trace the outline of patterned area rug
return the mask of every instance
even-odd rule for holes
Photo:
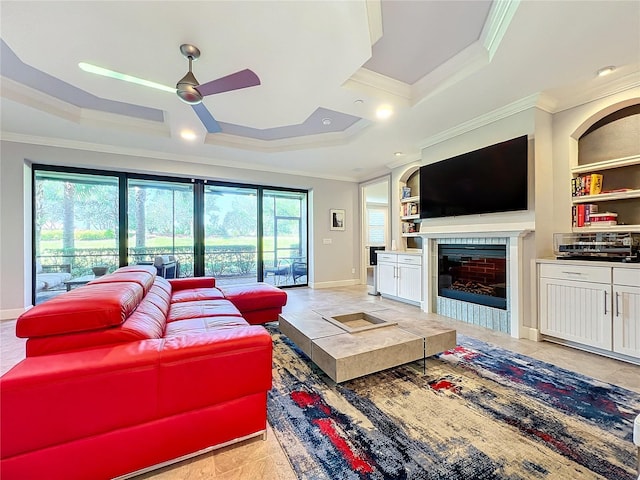
[[[435,480],[512,479],[636,479],[636,450],[632,440],[633,419],[640,411],[640,395],[458,334],[458,348],[428,360],[426,375],[418,362],[339,384],[334,383],[274,327],[270,327],[274,342],[274,386],[267,401],[269,421],[300,479],[431,479]]]

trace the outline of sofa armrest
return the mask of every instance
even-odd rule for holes
[[[262,326],[236,328],[164,339],[145,340],[126,344],[24,359],[0,379],[0,418],[0,457],[5,458],[26,452],[179,414],[261,391],[265,392],[271,388],[271,337]]]
[[[215,288],[215,277],[191,277],[189,278],[182,278],[168,279],[173,291],[178,291],[187,289],[200,288]]]

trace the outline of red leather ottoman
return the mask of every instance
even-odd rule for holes
[[[264,283],[255,283],[257,284],[240,285],[217,287],[223,293],[225,298],[232,302],[240,311],[245,319],[251,324],[255,325],[278,320],[278,317],[287,301],[287,297],[286,292],[274,286]]]

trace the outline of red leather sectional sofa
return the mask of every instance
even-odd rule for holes
[[[17,321],[16,335],[27,338],[27,358],[0,378],[0,479],[104,479],[125,475],[266,432],[266,394],[271,387],[272,345],[269,333],[259,323],[275,320],[286,302],[286,293],[268,284],[216,288],[214,278],[165,279],[157,276],[154,266],[128,266],[26,311]]]

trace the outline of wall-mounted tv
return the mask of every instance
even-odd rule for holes
[[[425,219],[441,217],[525,210],[528,206],[528,141],[526,135],[484,148],[420,167],[420,216]]]

